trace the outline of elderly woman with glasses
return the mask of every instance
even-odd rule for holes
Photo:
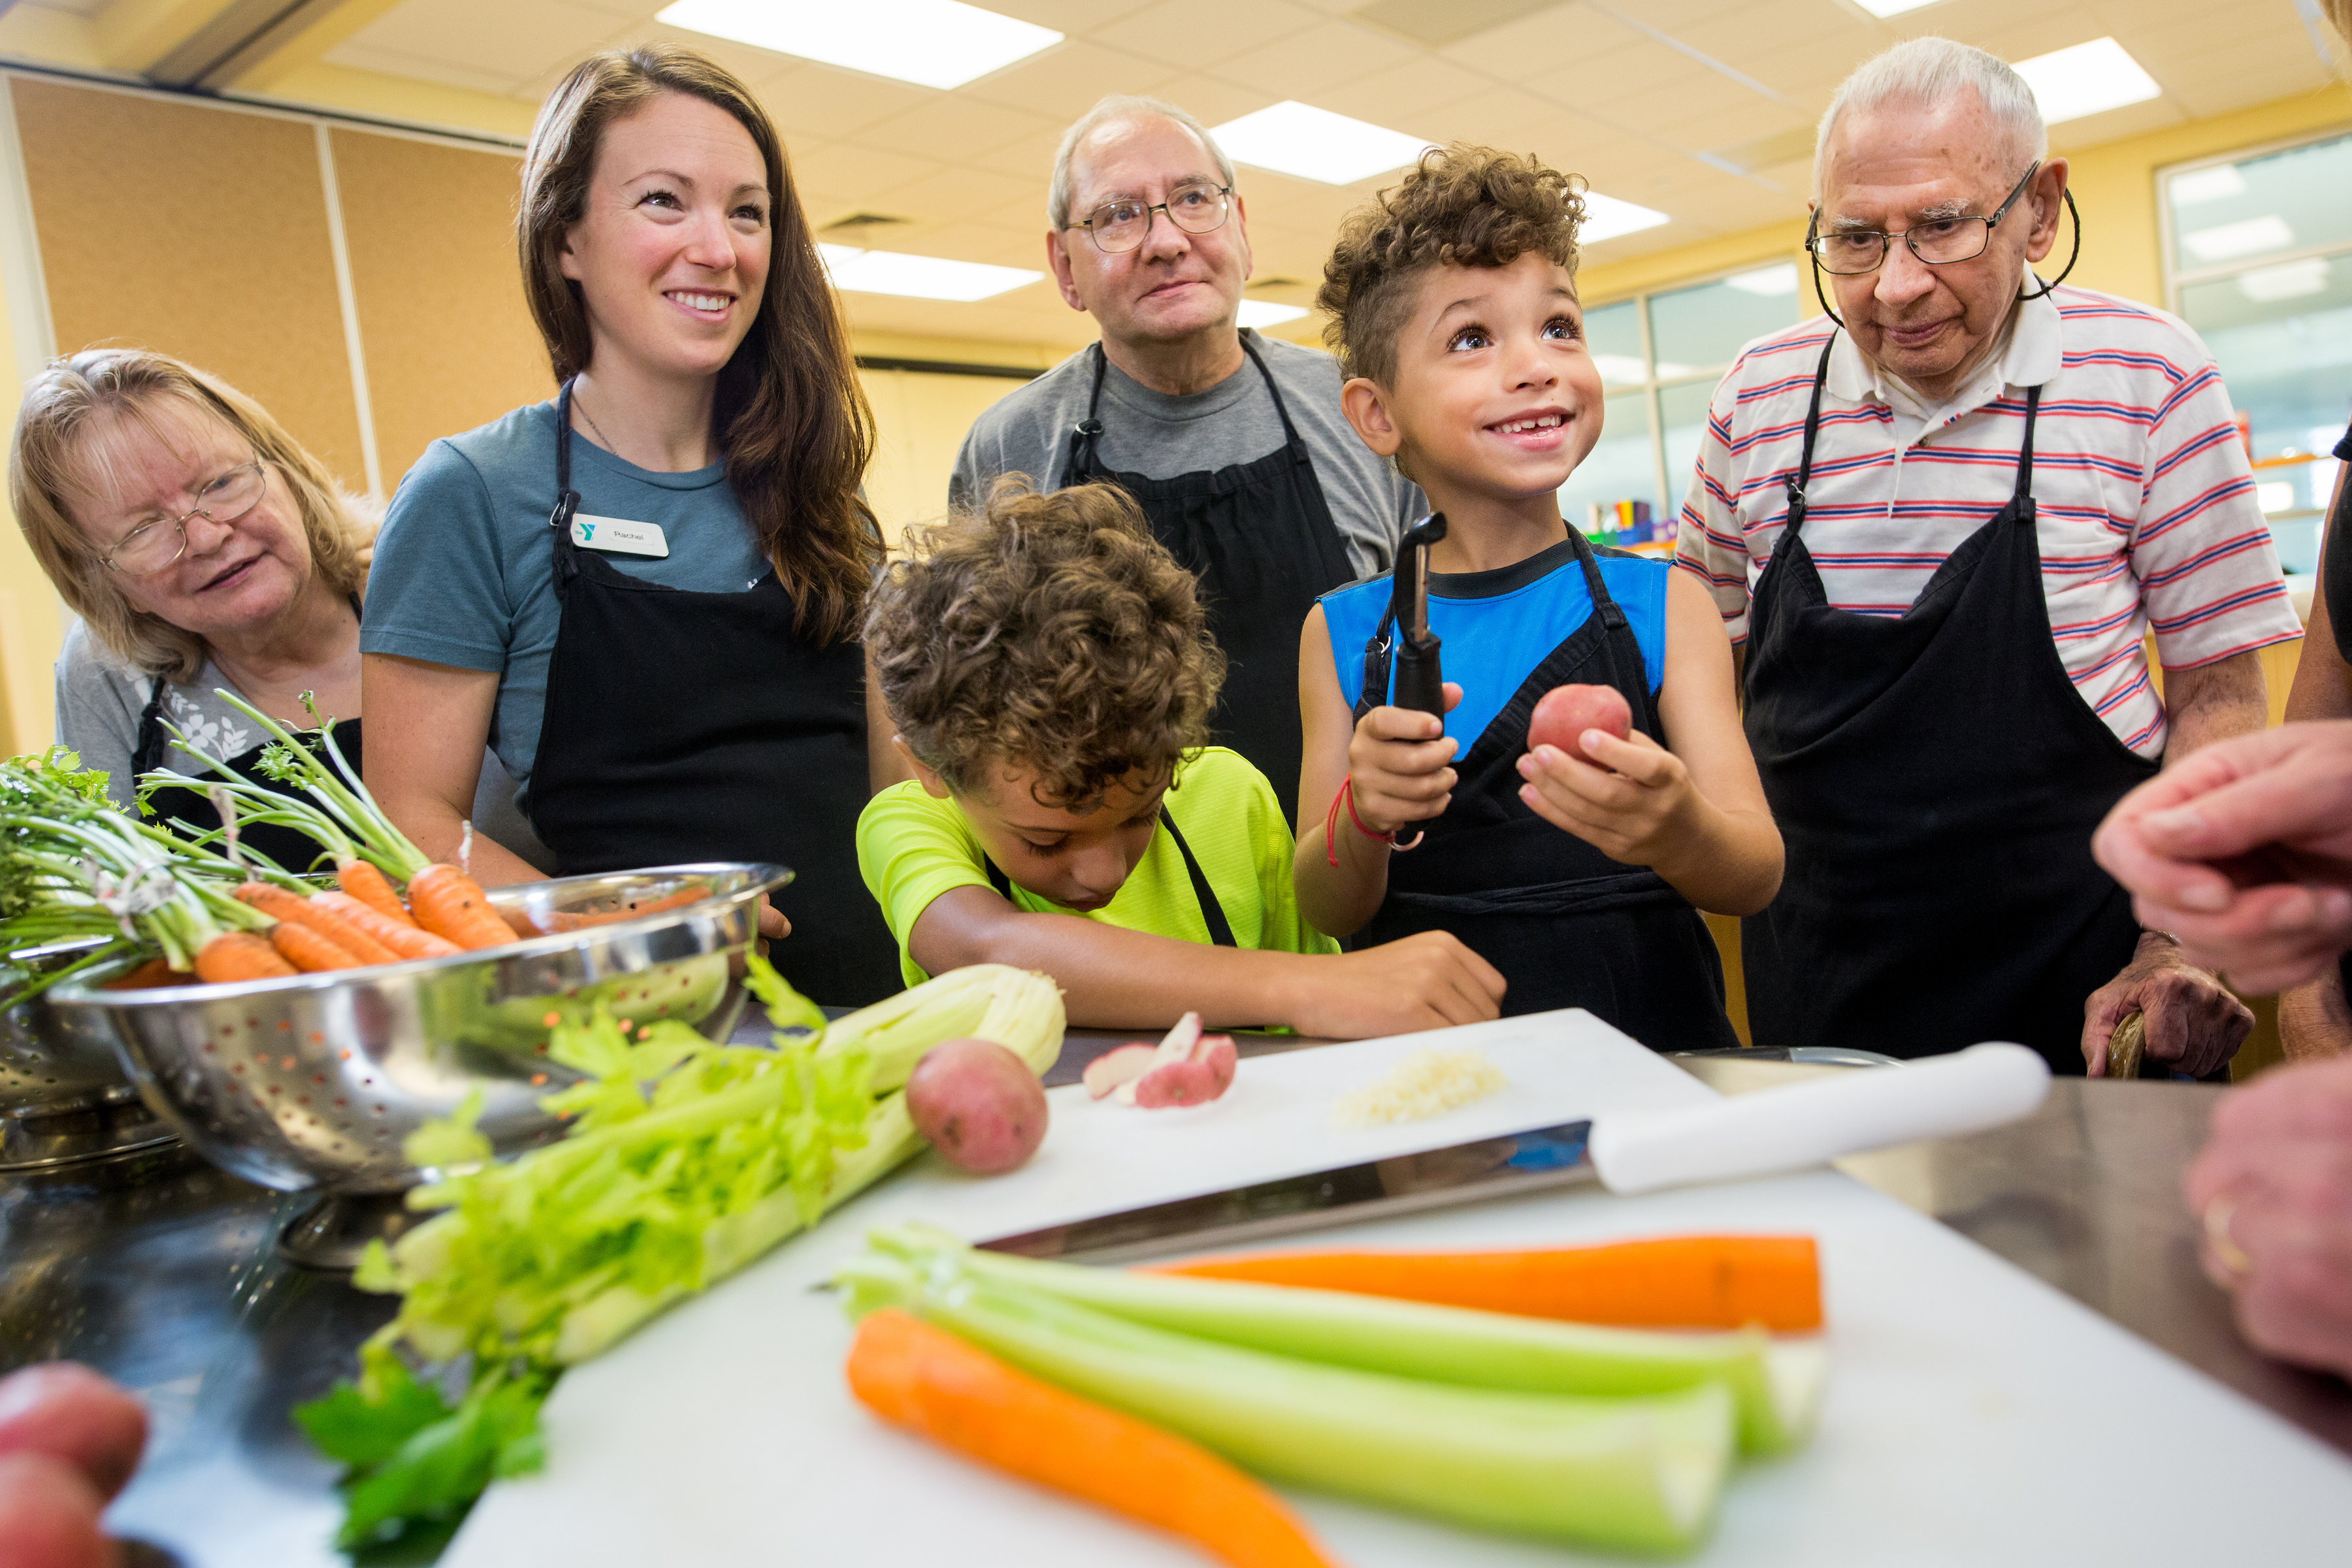
[[[77,616],[57,666],[57,736],[89,766],[106,770],[116,804],[132,805],[136,774],[159,766],[200,773],[173,732],[254,779],[266,734],[216,693],[226,689],[289,726],[310,727],[310,709],[337,721],[336,738],[354,771],[360,763],[360,614],[373,519],[261,405],[216,378],[163,354],[137,349],[99,349],[58,358],[26,388],[12,443],[10,496],[19,525],[56,589]],[[153,802],[163,820],[194,834],[220,826],[209,800],[191,790],[163,791]],[[285,827],[252,826],[242,841],[291,868],[309,863],[320,847]],[[539,853],[501,803],[511,788],[493,780],[477,809],[488,832]]]

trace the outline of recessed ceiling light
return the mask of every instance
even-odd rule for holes
[[[1304,308],[1272,301],[1244,299],[1240,301],[1237,325],[1245,328],[1260,329],[1300,319],[1309,312]]]
[[[1738,274],[1724,279],[1727,285],[1736,289],[1762,297],[1793,296],[1798,289],[1798,274],[1794,263],[1783,263]]]
[[[1857,0],[1863,8],[1874,16],[1884,18],[1902,14],[1937,3],[1937,0]]]
[[[2187,205],[2227,199],[2246,194],[2249,185],[2235,163],[2225,163],[2174,175],[2169,183],[2170,195],[2175,205]]]
[[[656,20],[671,26],[816,61],[937,89],[953,89],[1061,42],[1065,34],[952,0],[677,0],[656,14]]]
[[[1038,280],[1045,275],[1039,271],[908,254],[820,244],[817,248],[836,289],[961,302],[984,300]]]
[[[1665,224],[1671,221],[1669,214],[1588,190],[1583,194],[1584,217],[1578,235],[1581,244],[1593,244]]]
[[[2033,92],[2046,124],[2053,124],[2159,97],[2162,89],[2111,36],[2014,63],[2013,68]]]
[[[1264,169],[1336,185],[1351,184],[1413,163],[1431,143],[1425,140],[1289,100],[1213,127],[1211,133],[1231,159]]]
[[[2252,269],[2237,276],[2237,286],[2249,301],[2269,303],[2325,292],[2332,279],[2329,258],[2316,256]]]
[[[2187,233],[2182,237],[2183,245],[2201,261],[2219,262],[2287,248],[2294,245],[2294,235],[2282,216],[2273,214]]]

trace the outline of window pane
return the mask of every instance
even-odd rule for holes
[[[2181,313],[2212,349],[2234,405],[2250,423],[2252,452],[2257,461],[2317,455],[2324,460],[2268,465],[2256,471],[2264,510],[2271,514],[2283,559],[2291,570],[2310,571],[2316,550],[2317,511],[2325,509],[2336,465],[2327,458],[2352,413],[2352,253],[2260,267],[2232,277],[2181,288]]]
[[[1596,446],[1559,492],[1561,514],[1570,526],[1588,530],[1590,507],[1596,502],[1606,509],[1622,500],[1641,500],[1651,506],[1654,515],[1660,510],[1654,452],[1646,405],[1648,393],[1636,392],[1607,397],[1602,435]]]
[[[1606,386],[1639,385],[1649,380],[1642,349],[1637,300],[1628,300],[1590,310],[1583,317],[1587,345]]]
[[[2352,241],[2352,206],[2342,201],[2342,193],[2352,186],[2352,135],[2247,160],[2177,173],[2167,177],[2177,268],[2186,271],[2259,259],[2283,252]]]
[[[1659,395],[1667,482],[1673,491],[1672,501],[1677,510],[1685,496],[1700,454],[1709,405],[1717,383],[1706,380],[1662,389]]]
[[[1770,265],[1703,285],[1651,297],[1653,339],[1658,378],[1664,380],[1727,367],[1747,342],[1793,324],[1799,318],[1797,267],[1792,261]]]

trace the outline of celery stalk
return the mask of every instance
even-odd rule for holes
[[[873,1246],[919,1266],[950,1254],[965,1268],[1118,1317],[1177,1332],[1307,1360],[1440,1383],[1532,1393],[1590,1395],[1649,1394],[1720,1382],[1735,1397],[1741,1450],[1755,1457],[1785,1453],[1809,1435],[1816,1414],[1825,1358],[1816,1343],[1777,1344],[1761,1330],[1685,1334],[1594,1326],[1317,1289],[1178,1277],[1046,1262],[970,1249],[947,1232],[908,1224],[875,1233]]]
[[[1710,1527],[1732,1455],[1733,1400],[1719,1383],[1634,1398],[1598,1399],[1460,1387],[1326,1365],[1173,1333],[1073,1304],[935,1252],[920,1268],[868,1253],[839,1272],[853,1314],[898,1305],[1043,1378],[1185,1435],[1251,1470],[1282,1480],[1500,1531],[1664,1555],[1690,1549]]]

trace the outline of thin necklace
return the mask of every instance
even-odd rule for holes
[[[579,403],[575,395],[572,401],[572,406],[577,409],[587,421],[599,440],[608,451],[618,457],[617,448],[601,429],[585,405]]]

